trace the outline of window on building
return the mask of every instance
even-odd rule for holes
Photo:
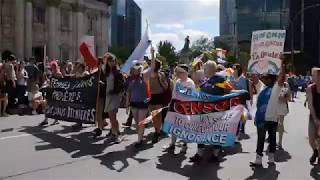
[[[66,10],[61,10],[61,28],[64,29],[69,29],[70,27],[70,23],[69,12]]]
[[[33,21],[34,23],[45,24],[45,10],[44,8],[36,7],[35,6],[33,13]]]

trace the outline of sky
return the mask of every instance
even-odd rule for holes
[[[212,38],[219,35],[219,0],[134,0],[138,4],[142,11],[142,33],[144,33],[147,19],[150,25],[151,31],[151,37],[153,42],[153,46],[157,46],[160,41],[168,40],[172,43],[178,51],[182,49],[184,44],[184,39],[189,34],[191,42],[198,39],[202,36]]]

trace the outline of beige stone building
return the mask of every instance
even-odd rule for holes
[[[45,44],[46,46],[48,59],[56,58],[62,60],[75,60],[80,57],[79,46],[81,38],[85,35],[95,36],[95,43],[96,55],[100,56],[106,51],[108,42],[108,32],[109,8],[107,4],[108,0],[20,0],[0,0],[0,53],[8,50],[14,52],[18,58],[23,59],[34,57],[40,62],[43,58]]]

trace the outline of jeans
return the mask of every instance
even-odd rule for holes
[[[270,153],[274,153],[276,150],[276,135],[277,127],[278,123],[276,122],[266,122],[265,121],[264,126],[257,128],[258,133],[257,146],[256,152],[259,156],[263,156],[264,144],[265,142],[266,132],[268,132],[269,138],[270,143],[269,150]]]
[[[18,104],[24,104],[28,102],[25,102],[26,98],[25,97],[27,86],[21,85],[17,85],[16,88],[16,93],[18,100]]]

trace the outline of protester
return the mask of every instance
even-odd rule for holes
[[[16,57],[14,55],[10,55],[6,61],[5,66],[4,64],[5,79],[6,89],[5,91],[8,95],[8,104],[7,108],[10,109],[14,108],[15,107],[16,99],[15,101],[16,95],[16,75],[14,67],[14,62],[16,61]]]
[[[0,65],[0,117],[3,116],[7,116],[6,109],[8,101],[7,93],[5,91],[5,75],[4,66],[1,62]]]
[[[26,104],[25,103],[25,99],[27,87],[28,74],[24,67],[24,62],[20,62],[18,65],[18,67],[16,73],[17,80],[16,83],[17,85],[16,90],[18,101],[18,105]]]
[[[123,93],[124,87],[123,77],[117,65],[116,58],[113,54],[109,53],[106,53],[105,56],[107,62],[106,69],[106,95],[104,112],[108,113],[111,123],[111,135],[110,133],[111,138],[115,143],[119,143],[121,142],[119,126],[119,123],[117,119],[117,113],[120,106],[120,100],[122,91]]]
[[[63,78],[63,76],[60,70],[60,68],[58,64],[55,60],[54,60],[50,62],[50,69],[52,74],[51,76],[55,78]],[[45,116],[45,119],[38,125],[43,126],[48,124],[48,117]],[[59,121],[57,120],[55,120],[51,125],[59,124]]]
[[[46,101],[43,97],[42,93],[39,90],[39,86],[37,85],[35,85],[32,90],[28,94],[29,107],[32,108],[32,114],[35,115],[39,113],[44,113],[45,108],[47,105]]]
[[[285,116],[289,113],[289,109],[288,102],[290,99],[290,94],[289,85],[286,81],[284,84],[284,86],[281,90],[279,97],[279,101],[278,114],[278,131],[277,129],[279,136],[278,147],[280,150],[283,149],[282,143],[283,137],[284,131],[285,133],[284,122]]]
[[[75,75],[73,72],[74,67],[73,66],[72,62],[68,62],[65,68],[65,75],[63,76],[67,77],[71,77]],[[85,69],[85,66],[84,67]],[[79,78],[79,75],[78,76]]]
[[[130,107],[127,107],[127,111],[130,111],[127,113],[129,113],[128,117],[125,123],[121,124],[126,127],[131,127],[133,118],[134,118],[131,110]],[[126,81],[125,86],[126,92],[128,88],[130,83],[133,79],[134,75],[133,74],[134,71],[133,66],[130,70],[129,75],[126,79]]]
[[[309,120],[308,134],[309,136],[309,143],[312,149],[313,149],[313,153],[311,157],[310,158],[310,164],[314,164],[318,157],[318,164],[320,164],[319,151],[319,149],[317,141],[318,140],[320,136],[319,131],[320,133],[320,110],[319,112],[320,106],[320,68],[313,68],[312,71],[312,78],[313,84],[309,85],[309,86],[306,91],[307,91],[308,106],[310,111]]]
[[[189,69],[187,65],[183,64],[179,64],[175,69],[176,80],[176,84],[174,87],[172,94],[172,99],[176,99],[176,87],[178,86],[183,90],[191,89],[195,89],[195,85],[192,79],[191,80],[188,76]],[[173,135],[171,138],[171,143],[167,146],[163,147],[167,150],[172,153],[174,153],[176,140],[177,138],[176,139]],[[187,143],[183,143],[182,147],[180,152],[184,154],[186,153],[187,149]]]
[[[232,85],[225,80],[225,77],[220,76],[216,75],[217,66],[215,62],[208,60],[204,65],[204,73],[207,79],[200,87],[202,92],[204,92],[213,95],[223,95],[231,92],[232,88]],[[203,144],[198,144],[197,151],[197,153],[192,157],[190,159],[191,162],[199,162],[203,159],[205,145]],[[211,156],[209,160],[210,161],[214,162],[219,160],[218,156],[221,148],[220,146],[214,146],[213,154]]]
[[[145,82],[141,72],[143,67],[139,64],[137,64],[133,66],[132,71],[132,77],[130,82],[129,83],[127,93],[127,106],[130,106],[132,114],[137,126],[138,140],[135,145],[135,147],[139,147],[143,144],[144,125],[139,125],[139,122],[143,121],[146,117],[148,112],[148,103],[150,96],[150,92],[148,92],[147,83],[149,82]]]
[[[203,66],[203,62],[199,59],[195,59],[193,63],[192,62],[191,78],[194,82],[196,86],[196,88],[200,88],[201,83],[202,84],[205,77],[204,72],[202,66]]]
[[[253,95],[251,87],[252,87],[251,82],[250,80],[245,77],[241,66],[240,64],[234,64],[233,67],[234,72],[232,77],[231,78],[231,83],[233,86],[235,90],[243,90],[247,91],[250,95],[250,100],[251,106],[253,103]],[[238,139],[243,135],[245,134],[245,122],[247,121],[240,121],[239,124],[238,130],[238,134],[237,139]]]
[[[81,64],[78,64],[77,68],[77,72],[75,73],[75,77],[79,78],[80,77],[84,77],[88,75],[90,75],[88,71],[86,71],[86,67],[84,63],[79,63]]]
[[[266,135],[266,132],[268,132],[270,144],[269,149],[268,158],[270,163],[274,163],[274,154],[276,150],[276,134],[278,121],[279,96],[281,92],[281,88],[283,85],[285,80],[284,63],[282,63],[281,71],[278,77],[274,75],[269,74],[262,77],[262,81],[265,85],[265,87],[260,93],[258,97],[257,104],[257,110],[255,118],[255,124],[257,128],[258,136],[257,146],[256,153],[257,153],[255,162],[250,162],[250,166],[262,166],[262,160],[264,148],[264,144]]]
[[[34,65],[34,58],[30,58],[29,61],[25,67],[26,72],[27,70],[28,76],[27,87],[27,91],[30,92],[32,88],[33,88],[35,84],[39,82],[40,84],[39,78],[41,74],[39,69],[35,63]],[[42,73],[44,72],[43,70]]]
[[[161,63],[159,59],[152,58],[151,65],[151,72],[148,73],[144,76],[146,79],[150,84],[151,99],[149,103],[149,109],[151,112],[155,110],[157,110],[163,107],[164,101],[164,94],[167,89],[169,86],[168,82],[164,74],[160,72],[161,67]],[[156,143],[159,141],[162,123],[162,114],[160,113],[153,118],[153,123],[155,130],[155,132],[153,138],[152,143]]]
[[[107,124],[104,119],[104,110],[106,94],[106,75],[105,73],[107,60],[106,57],[102,58],[103,57],[99,57],[98,60],[98,65],[99,81],[99,85],[98,96],[99,96],[97,104],[98,104],[96,111],[97,112],[96,123],[97,128],[93,131],[94,135],[92,136],[97,137],[102,135],[102,133],[103,128],[107,125]]]

